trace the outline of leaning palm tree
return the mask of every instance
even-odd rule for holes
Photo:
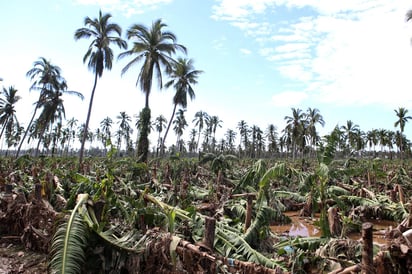
[[[104,70],[105,69],[111,70],[113,59],[113,52],[110,46],[114,44],[120,48],[127,49],[127,43],[121,37],[121,27],[117,24],[108,22],[112,15],[108,13],[104,14],[99,10],[99,17],[92,20],[91,18],[87,17],[84,20],[84,27],[77,29],[74,35],[75,41],[84,38],[88,39],[92,37],[92,42],[83,58],[84,64],[88,59],[88,67],[94,74],[94,85],[91,94],[87,116],[83,134],[81,140],[81,145],[79,159],[80,166],[82,164],[84,151],[85,142],[87,137],[94,96],[98,78],[101,78]]]
[[[142,62],[142,65],[137,80],[136,85],[140,85],[142,91],[145,95],[145,105],[140,115],[141,123],[141,128],[139,129],[138,154],[142,161],[147,161],[149,149],[149,145],[148,136],[150,132],[150,120],[151,112],[149,106],[149,98],[152,87],[153,78],[156,77],[160,88],[162,88],[162,68],[166,69],[167,73],[171,71],[174,60],[172,56],[178,49],[186,54],[186,48],[182,45],[178,44],[176,36],[171,32],[163,30],[168,26],[159,19],[152,24],[150,29],[145,26],[140,24],[136,24],[130,27],[127,32],[127,36],[129,40],[134,40],[132,48],[120,54],[119,58],[132,56],[133,58],[122,70],[122,74],[128,71],[132,66]]]
[[[176,111],[177,105],[185,109],[187,106],[187,95],[192,101],[195,97],[195,93],[191,85],[197,84],[197,77],[203,72],[200,70],[195,70],[193,64],[193,59],[178,58],[177,62],[174,63],[169,77],[172,78],[165,85],[166,89],[167,88],[173,85],[174,89],[175,87],[176,92],[173,98],[174,108],[166,130],[165,134],[163,138],[162,146],[164,146],[166,138],[173,120]]]
[[[0,124],[2,127],[0,134],[0,140],[6,129],[6,135],[10,134],[15,127],[19,127],[19,123],[15,113],[15,105],[21,98],[20,96],[16,95],[18,90],[11,86],[8,89],[4,88],[1,94],[3,96],[0,100]]]
[[[408,110],[402,107],[399,107],[398,110],[394,110],[398,119],[394,124],[395,128],[399,126],[401,135],[402,137],[404,130],[405,126],[408,121],[408,120],[412,119],[412,116],[407,116]],[[402,138],[400,138],[400,156],[401,160],[403,156],[403,147]]]
[[[61,70],[59,66],[54,65],[43,57],[40,57],[39,60],[34,62],[33,68],[29,70],[26,74],[33,82],[30,90],[40,90],[39,98],[35,104],[35,108],[32,117],[22,138],[16,153],[16,157],[18,157],[23,143],[29,132],[32,127],[33,122],[36,116],[38,109],[44,106],[45,103],[53,93],[54,91],[63,89],[67,87],[66,81],[64,79],[61,75]]]

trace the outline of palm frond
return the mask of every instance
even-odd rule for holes
[[[289,198],[297,202],[305,202],[307,198],[298,193],[286,191],[273,191],[272,193],[275,197],[280,198]]]
[[[280,220],[280,222],[282,218],[286,218],[282,213],[282,212],[275,211],[274,209],[264,206],[259,209],[259,210],[256,214],[255,218],[251,225],[243,236],[243,238],[248,244],[252,246],[256,246],[258,241],[259,241],[259,235],[262,229],[270,224],[271,221]]]
[[[282,251],[285,247],[289,246],[293,248],[294,249],[303,249],[309,251],[314,251],[324,244],[330,240],[329,238],[309,237],[302,238],[300,237],[295,237],[297,238],[283,240],[274,245],[274,248],[278,250],[278,253],[282,253]]]
[[[263,265],[264,266],[270,268],[280,268],[286,270],[285,266],[280,262],[267,257],[257,251],[248,244],[241,236],[230,230],[226,229],[226,227],[216,226],[216,235],[217,239],[225,243],[222,247],[215,250],[224,250],[225,252],[220,254],[226,256],[245,261],[248,261]]]
[[[65,274],[74,273],[81,273],[81,269],[85,259],[85,254],[84,249],[87,244],[87,240],[88,228],[78,210],[88,199],[88,194],[84,194],[78,197],[80,198],[72,212],[68,221],[60,226],[53,238],[51,249],[51,259],[50,266],[53,273]]]

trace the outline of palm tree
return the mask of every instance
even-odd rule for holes
[[[2,94],[3,98],[0,98],[0,124],[2,127],[0,134],[0,141],[6,129],[6,135],[11,134],[15,127],[19,127],[19,123],[16,115],[15,104],[22,98],[16,94],[18,90],[11,86],[7,89],[3,87]]]
[[[353,121],[349,120],[347,120],[346,125],[341,126],[342,132],[343,130],[346,146],[346,148],[350,150],[351,148],[353,149],[357,148],[356,147],[357,136],[360,134],[360,130],[359,125],[353,123]]]
[[[278,137],[277,128],[275,125],[271,124],[270,123],[266,130],[266,136],[268,143],[268,152],[273,153],[279,152],[278,151]]]
[[[101,78],[104,70],[105,69],[111,70],[113,61],[113,52],[110,47],[113,43],[120,48],[127,49],[127,43],[121,37],[121,33],[122,31],[120,26],[114,23],[109,23],[111,16],[109,13],[103,14],[100,9],[98,18],[92,19],[87,16],[84,20],[85,27],[77,29],[74,35],[74,39],[78,40],[83,38],[88,39],[92,37],[92,42],[83,58],[83,64],[88,60],[88,67],[94,74],[94,82],[91,94],[87,116],[83,134],[81,141],[79,160],[80,167],[82,165],[85,143],[87,136],[87,132],[89,125],[94,97],[98,78]]]
[[[240,120],[242,121],[238,122],[238,126],[237,129],[239,130],[240,136],[240,148],[242,143],[244,144],[244,150],[246,151],[248,147],[249,141],[249,132],[250,132],[247,124],[244,120]]]
[[[208,131],[213,134],[212,139],[212,151],[214,151],[216,142],[216,138],[215,137],[217,128],[219,127],[220,129],[222,126],[222,120],[220,120],[218,116],[215,115],[210,117],[208,125]]]
[[[74,118],[69,119],[66,124],[66,128],[65,131],[67,131],[67,139],[66,154],[68,154],[70,147],[72,141],[75,140],[76,134],[76,128],[78,121],[78,120],[73,117]]]
[[[163,138],[162,146],[164,146],[167,135],[174,117],[177,106],[179,106],[185,109],[187,106],[187,95],[192,101],[195,97],[195,93],[191,85],[197,84],[197,77],[203,72],[200,70],[195,70],[193,64],[193,59],[178,58],[177,62],[173,63],[171,72],[169,76],[171,78],[165,85],[166,89],[167,88],[173,85],[174,89],[175,87],[176,92],[173,98],[174,108],[166,130],[165,134]]]
[[[183,134],[183,132],[187,125],[188,125],[184,115],[185,110],[181,109],[179,109],[176,115],[176,118],[173,122],[175,126],[174,125],[174,130],[177,136],[177,139],[176,144],[178,147],[179,151],[182,151],[182,146],[179,146],[181,137]]]
[[[159,19],[152,23],[150,30],[145,26],[140,24],[136,24],[130,27],[127,32],[127,38],[135,40],[131,49],[120,54],[119,59],[128,56],[133,56],[133,58],[122,70],[122,74],[129,70],[132,66],[142,61],[143,62],[137,80],[136,84],[139,84],[145,96],[145,106],[140,115],[141,123],[140,133],[138,145],[138,154],[142,161],[147,161],[149,148],[148,136],[150,131],[150,121],[151,115],[149,105],[149,98],[152,87],[153,78],[156,76],[160,88],[162,88],[162,68],[166,69],[169,73],[172,68],[172,64],[175,62],[171,56],[178,50],[186,53],[186,47],[176,43],[177,39],[175,35],[171,32],[162,30],[168,26]]]
[[[196,139],[196,138],[198,134],[197,135],[197,130],[194,128],[190,131],[188,144],[189,152],[191,152],[191,153],[195,151],[197,146]]]
[[[325,124],[323,117],[320,113],[320,111],[316,108],[308,108],[307,111],[306,115],[307,121],[307,125],[308,137],[310,141],[310,145],[313,146],[313,147],[316,152],[316,146],[319,139],[319,136],[316,129],[316,125],[319,124],[323,127]]]
[[[401,136],[403,136],[404,128],[408,120],[412,119],[412,117],[407,115],[408,111],[408,110],[402,107],[399,107],[398,110],[394,110],[398,119],[394,124],[395,127],[398,127],[399,125]],[[400,156],[401,160],[403,156],[403,146],[402,139],[404,138],[400,138]]]
[[[297,148],[297,146],[303,147],[305,136],[305,128],[304,124],[305,120],[305,115],[302,111],[302,110],[298,108],[299,109],[292,108],[292,116],[285,116],[284,118],[286,121],[286,126],[285,131],[289,133],[290,135],[292,147],[292,156],[294,160],[295,158]]]
[[[197,113],[196,111],[194,118],[192,122],[193,122],[196,124],[194,125],[198,127],[198,138],[197,143],[196,150],[198,150],[200,141],[200,136],[203,129],[205,125],[210,118],[210,117],[206,112],[202,111],[198,111]]]
[[[156,150],[156,156],[158,156],[159,150],[160,149],[163,153],[163,140],[162,142],[161,134],[163,130],[166,126],[167,120],[163,115],[159,115],[155,120],[154,124],[155,128],[158,133],[158,142]]]
[[[35,104],[35,108],[32,117],[22,138],[16,153],[16,157],[18,157],[23,143],[29,131],[32,127],[33,122],[39,108],[43,107],[47,100],[52,96],[54,92],[65,90],[67,87],[66,81],[64,79],[61,75],[61,70],[59,66],[54,65],[43,57],[40,57],[39,60],[34,62],[33,68],[29,70],[26,74],[33,82],[30,90],[40,90],[39,98]]]
[[[111,141],[111,129],[113,122],[113,120],[109,117],[107,115],[107,117],[103,119],[100,123],[101,129],[101,131],[103,135],[105,146],[106,146],[108,141]]]
[[[46,130],[52,130],[55,123],[62,124],[63,119],[65,119],[65,114],[64,101],[61,97],[65,94],[74,95],[78,97],[82,100],[85,99],[81,93],[74,91],[68,91],[64,79],[62,83],[59,87],[61,89],[50,91],[48,96],[42,105],[42,111],[39,116],[37,124],[37,129],[35,129],[39,131],[39,138],[37,147],[36,151],[36,155],[37,155],[40,144],[43,138],[44,134]]]
[[[130,136],[132,132],[132,128],[130,126],[129,122],[131,122],[131,118],[126,112],[122,111],[116,118],[118,119],[119,128],[118,131],[119,135],[118,142],[118,150],[122,149],[121,148],[121,142],[122,138],[124,138],[126,142],[127,145],[130,139]]]
[[[371,149],[373,148],[374,153],[376,153],[375,149],[377,144],[378,144],[379,140],[378,141],[379,135],[379,133],[377,129],[372,129],[366,133],[366,142],[368,145],[370,150]]]
[[[231,154],[234,151],[235,147],[234,148],[234,144],[236,137],[237,133],[233,130],[232,129],[228,129],[225,135],[226,139],[226,142],[228,146],[228,148]]]

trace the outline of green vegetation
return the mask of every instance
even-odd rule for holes
[[[108,22],[112,15],[100,13],[97,19],[85,18],[84,27],[75,31],[75,39],[92,38],[91,43],[83,59],[95,75],[86,122],[79,126],[74,118],[66,122],[62,96],[69,93],[83,98],[79,92],[70,91],[59,67],[41,57],[26,74],[33,83],[31,89],[41,91],[27,129],[20,127],[14,108],[20,97],[14,87],[3,88],[0,99],[0,140],[7,145],[0,162],[0,223],[7,225],[0,228],[0,235],[19,235],[26,247],[50,254],[49,267],[52,273],[143,273],[161,270],[167,273],[189,272],[224,273],[251,271],[246,273],[268,273],[270,268],[279,272],[306,273],[313,271],[317,273],[334,271],[337,267],[346,268],[360,263],[360,243],[350,239],[351,233],[359,233],[362,222],[383,220],[392,221],[401,230],[410,228],[412,186],[411,143],[403,133],[411,117],[403,106],[397,109],[394,124],[399,130],[373,129],[364,133],[351,119],[343,125],[337,125],[327,136],[319,136],[318,128],[326,122],[317,108],[302,110],[294,107],[290,116],[285,116],[286,127],[280,130],[271,123],[264,132],[257,124],[249,126],[245,120],[239,121],[237,129],[228,129],[221,140],[216,140],[216,133],[223,123],[218,116],[199,111],[195,114],[188,140],[184,140],[184,133],[189,125],[185,116],[188,98],[195,99],[194,87],[202,71],[194,68],[192,59],[174,56],[178,52],[185,54],[187,50],[159,18],[150,27],[140,24],[131,25],[126,34],[131,47],[122,39],[120,26]],[[88,129],[97,82],[105,69],[111,70],[113,59],[112,43],[124,50],[117,58],[132,58],[121,73],[129,71],[136,64],[141,65],[136,83],[145,95],[145,106],[140,112],[133,128],[131,116],[123,111],[113,119],[106,116],[95,131]],[[292,211],[297,213],[320,228],[322,236],[302,238],[273,232],[271,226],[288,224],[291,220],[286,213]],[[154,78],[160,87],[175,88],[170,121],[161,115],[152,121],[149,99]],[[379,267],[389,264],[399,273],[404,273],[412,264],[397,250],[386,250],[382,248],[375,258],[383,260]],[[165,142],[172,124],[177,143],[166,148]],[[157,144],[150,150],[150,135],[152,128],[157,132]],[[20,157],[26,137],[37,142],[33,149],[31,142]],[[138,133],[136,144],[132,136],[134,127]],[[395,231],[390,239],[398,244]],[[7,155],[16,149],[14,157]],[[79,150],[74,145],[77,139]]]

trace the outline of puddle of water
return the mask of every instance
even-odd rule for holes
[[[305,217],[299,217],[299,212],[292,211],[283,213],[291,219],[291,223],[287,224],[271,226],[271,229],[274,233],[286,236],[294,237],[298,236],[303,237],[321,237],[321,232],[319,227],[312,223],[317,220],[319,216],[318,216],[313,219]],[[369,220],[368,222],[373,223],[373,240],[375,244],[380,245],[384,245],[388,243],[385,235],[387,231],[397,226],[396,222],[385,220]],[[361,240],[361,233],[359,232],[348,234],[348,237],[354,240]]]
[[[369,223],[370,221],[373,225],[373,240],[374,244],[381,245],[385,245],[389,243],[388,239],[386,237],[386,233],[394,228],[398,225],[396,222],[387,220],[368,220]],[[347,236],[351,239],[356,240],[361,240],[361,232],[356,232],[355,233],[351,233]]]
[[[275,233],[282,235],[293,237],[298,237],[296,236],[305,237],[321,237],[321,232],[318,226],[313,225],[313,221],[309,218],[303,217],[299,217],[299,212],[293,211],[295,212],[285,212],[284,214],[291,219],[291,223],[282,225],[277,225],[271,226],[271,230]]]

